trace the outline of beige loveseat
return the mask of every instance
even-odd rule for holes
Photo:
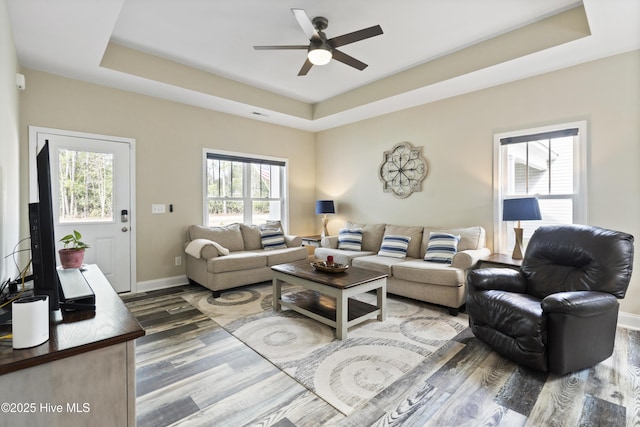
[[[486,241],[485,230],[479,226],[456,228],[424,227],[409,227],[386,224],[359,224],[348,222],[344,228],[351,230],[362,230],[361,250],[349,250],[339,249],[338,235],[322,238],[321,247],[315,250],[315,258],[326,260],[328,256],[333,256],[335,262],[382,272],[388,274],[387,285],[387,292],[447,307],[451,315],[456,315],[466,299],[466,272],[480,260],[490,256],[490,250],[485,247]],[[457,243],[457,251],[449,263],[425,261],[431,232],[444,233],[461,237]],[[405,258],[399,258],[379,255],[384,236],[406,236],[410,238]]]
[[[191,283],[196,283],[212,290],[214,298],[220,296],[221,291],[249,284],[272,280],[271,266],[306,259],[308,255],[307,249],[303,247],[301,238],[282,234],[284,241],[282,248],[268,249],[263,248],[263,235],[261,231],[266,228],[282,230],[280,224],[276,222],[261,226],[238,224],[233,224],[221,227],[190,226],[187,235],[187,241],[185,245],[187,277]]]

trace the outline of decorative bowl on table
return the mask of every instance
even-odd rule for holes
[[[311,266],[318,271],[326,272],[331,273],[338,273],[343,272],[347,270],[349,266],[345,264],[333,263],[328,263],[325,261],[317,261],[311,263]]]

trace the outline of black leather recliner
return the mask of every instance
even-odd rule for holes
[[[468,275],[467,311],[471,329],[474,335],[504,356],[518,363],[540,371],[551,372],[560,375],[590,367],[611,356],[613,352],[619,305],[617,299],[624,298],[631,277],[633,258],[633,236],[626,233],[589,226],[573,225],[539,227],[530,239],[520,270],[493,268],[471,270]]]

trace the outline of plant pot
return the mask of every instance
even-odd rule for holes
[[[85,249],[59,249],[59,255],[61,264],[64,269],[75,268],[81,268],[84,258]]]

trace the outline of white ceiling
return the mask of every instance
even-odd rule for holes
[[[22,66],[72,78],[307,130],[316,131],[385,113],[640,48],[640,1],[634,0],[431,0],[180,0],[8,0],[8,9],[19,61]],[[583,2],[591,35],[446,79],[364,101],[342,102],[349,105],[323,117],[304,116],[221,92],[193,90],[170,82],[114,70],[100,65],[109,42],[169,60],[248,86],[268,91],[314,109],[316,104],[329,103],[334,99],[346,100],[354,90],[383,81],[402,71],[409,70],[473,45],[565,11]],[[325,32],[328,38],[379,24],[385,34],[342,47],[343,51],[370,65],[363,72],[335,61],[325,66],[314,66],[306,77],[297,77],[307,52],[301,50],[255,51],[253,45],[308,44],[307,39],[291,12],[291,8],[304,8],[309,17],[324,16],[330,20]]]

